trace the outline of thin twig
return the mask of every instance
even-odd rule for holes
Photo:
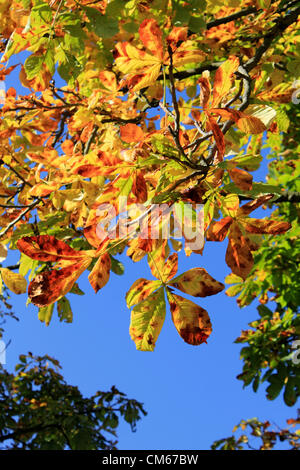
[[[21,220],[23,216],[24,216],[40,202],[40,199],[36,199],[38,200],[33,201],[24,211],[20,213],[18,217],[8,224],[8,226],[1,232],[0,233],[0,238],[2,238],[15,224]]]

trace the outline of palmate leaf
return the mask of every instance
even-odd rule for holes
[[[213,278],[202,268],[192,269],[171,280],[177,272],[178,254],[174,252],[164,263],[164,257],[166,256],[165,245],[162,245],[156,252],[156,264],[153,258],[149,257],[149,264],[155,276],[161,280],[155,281],[140,279],[135,282],[127,293],[126,298],[128,308],[135,306],[132,311],[131,318],[130,333],[137,346],[137,349],[153,351],[165,317],[165,311],[164,290],[166,289],[167,297],[170,304],[172,319],[180,335],[188,344],[199,345],[206,341],[211,332],[211,326],[208,314],[204,309],[189,300],[175,294],[171,288],[176,288],[189,295],[197,297],[204,297],[217,294],[224,289],[224,285]],[[162,309],[160,314],[158,309]]]

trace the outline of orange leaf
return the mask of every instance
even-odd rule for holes
[[[52,304],[60,298],[67,294],[72,288],[76,281],[89,265],[93,259],[87,257],[78,262],[70,265],[59,270],[55,270],[45,271],[37,275],[29,284],[28,293],[32,303],[39,307]]]
[[[229,236],[229,241],[227,249],[225,258],[227,265],[231,268],[233,273],[245,279],[246,279],[250,272],[253,266],[253,259],[248,239],[244,236],[236,223],[234,223],[231,228]]]
[[[272,235],[284,233],[291,228],[291,224],[288,222],[275,220],[261,219],[252,219],[250,218],[246,220],[245,228],[248,232],[258,234],[274,234]]]
[[[265,131],[266,130],[266,126],[265,125],[261,120],[254,116],[248,115],[243,113],[242,117],[237,121],[237,125],[239,129],[248,134],[259,134]]]
[[[207,240],[210,241],[223,241],[225,238],[230,227],[233,222],[232,218],[228,216],[216,222],[211,225],[210,226],[206,234]]]
[[[174,253],[166,260],[162,275],[162,278],[163,282],[167,282],[175,276],[177,272],[178,268],[178,253]]]
[[[258,118],[254,116],[246,114],[246,113],[232,109],[226,109],[214,108],[209,111],[219,115],[226,119],[229,119],[235,121],[239,129],[248,134],[258,134],[264,132],[266,128],[265,124]]]
[[[259,207],[267,202],[274,197],[273,196],[272,194],[267,194],[263,196],[262,196],[251,201],[247,203],[240,207],[238,211],[238,215],[244,216],[249,214]]]
[[[217,162],[221,162],[222,161],[225,154],[225,141],[224,136],[219,126],[214,118],[209,114],[208,113],[208,117],[209,123],[215,139],[218,151]]]
[[[109,279],[110,274],[111,262],[110,256],[107,254],[103,254],[105,255],[100,256],[91,272],[88,277],[89,281],[93,288],[96,293],[103,287],[105,286]]]
[[[211,95],[211,86],[207,76],[206,76],[204,72],[202,77],[198,79],[198,82],[200,86],[200,106],[202,106],[204,110],[207,109],[208,105]]]
[[[234,168],[230,170],[229,169],[229,173],[230,177],[237,187],[243,190],[247,191],[252,189],[252,185],[253,177],[247,171],[239,169]]]
[[[132,143],[132,142],[136,143],[141,142],[144,140],[144,134],[141,128],[139,127],[135,124],[130,123],[121,127],[120,130],[121,139],[125,142],[128,143]]]
[[[171,46],[173,50],[175,50],[177,43],[182,41],[186,41],[187,37],[188,29],[187,27],[173,27],[172,31],[171,31],[167,37],[167,41]]]
[[[232,86],[234,78],[234,74],[238,69],[239,65],[239,57],[232,56],[217,69],[214,82],[212,107],[218,106],[221,101],[227,96]]]
[[[132,191],[135,196],[136,196],[138,204],[139,203],[145,203],[147,200],[147,185],[143,175],[140,171],[137,171],[133,176],[133,180]]]
[[[145,19],[141,24],[139,28],[139,32],[140,38],[144,45],[148,50],[152,52],[152,54],[161,60],[163,59],[163,52],[162,33],[155,19]]]
[[[25,254],[29,257],[36,260],[47,262],[53,262],[58,261],[62,259],[67,260],[72,260],[76,261],[87,257],[86,252],[82,251],[77,251],[72,248],[64,242],[55,238],[54,236],[46,235],[39,235],[41,236],[26,237],[19,239],[17,243],[17,247],[21,252]]]
[[[31,196],[40,197],[44,197],[50,194],[61,186],[61,183],[52,181],[54,182],[44,183],[39,183],[35,185],[30,189],[29,193]]]

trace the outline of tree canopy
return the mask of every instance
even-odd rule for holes
[[[229,240],[224,259],[231,271],[225,282],[231,286],[226,291],[242,308],[259,299],[258,318],[236,341],[242,344],[243,371],[238,377],[256,391],[262,382],[268,381],[267,399],[275,399],[283,389],[285,403],[292,407],[300,394],[300,375],[294,348],[299,332],[299,227],[299,84],[300,65],[299,2],[262,0],[111,0],[94,1],[88,0],[4,0],[0,7],[1,81],[19,68],[19,86],[7,89],[0,112],[0,227],[1,283],[17,295],[28,291],[29,301],[38,307],[38,319],[49,325],[55,308],[61,321],[72,322],[73,315],[68,293],[83,294],[77,282],[83,272],[89,270],[89,280],[96,294],[109,282],[110,272],[123,275],[122,255],[129,256],[135,264],[146,258],[154,280],[140,278],[127,290],[126,301],[131,312],[130,335],[139,351],[153,351],[169,308],[173,322],[181,338],[188,344],[198,346],[209,341],[213,326],[208,312],[197,303],[180,294],[202,298],[219,294],[225,288],[224,279],[215,280],[202,265],[201,256],[208,244]],[[187,256],[199,254],[199,265],[178,275],[178,253],[182,249]],[[262,152],[270,158],[267,181],[255,180],[263,162]],[[15,267],[5,265],[7,249],[20,251],[20,261]],[[21,59],[18,65],[9,65],[14,56]]]

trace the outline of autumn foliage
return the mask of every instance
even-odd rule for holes
[[[27,291],[31,302],[39,308],[39,318],[49,325],[56,302],[60,317],[70,322],[72,315],[67,293],[81,293],[76,281],[88,269],[90,283],[96,293],[108,284],[111,271],[121,274],[123,269],[118,256],[124,253],[137,263],[146,256],[154,280],[138,279],[127,292],[126,300],[131,312],[130,334],[139,350],[153,350],[165,319],[167,301],[175,327],[184,341],[192,345],[207,343],[213,327],[209,314],[203,307],[181,295],[205,298],[219,293],[225,288],[223,283],[212,278],[202,265],[201,257],[207,243],[228,240],[225,260],[237,284],[246,281],[255,268],[255,254],[266,238],[271,244],[275,238],[290,231],[293,223],[277,211],[260,218],[251,213],[290,199],[284,186],[255,181],[255,174],[262,162],[261,150],[267,143],[274,151],[279,148],[282,135],[288,132],[289,120],[284,109],[292,100],[299,49],[299,6],[297,2],[252,0],[234,1],[117,0],[96,2],[65,0],[29,0],[5,1],[0,6],[0,22],[2,55],[0,73],[1,81],[19,70],[19,85],[8,89],[1,109],[0,136],[1,167],[0,200],[1,249],[17,249],[21,252],[19,273],[1,267],[1,276],[5,285],[18,295]],[[175,222],[183,228],[193,226],[196,217],[200,219],[206,240],[201,247],[194,247],[188,236],[178,242],[173,231]],[[113,208],[117,217],[126,209],[130,230],[123,235],[119,219],[113,237],[105,220],[108,204]],[[178,254],[182,248],[186,254],[198,253],[200,266],[178,275]],[[144,236],[152,223],[159,232],[166,225],[171,226],[169,238]],[[147,209],[162,204],[166,211],[151,223]],[[9,65],[17,57],[27,58],[17,65]],[[192,208],[184,218],[180,217],[186,205]],[[200,215],[195,209],[200,203],[204,208]],[[119,204],[126,197],[125,209]],[[30,273],[28,289],[25,276]]]

